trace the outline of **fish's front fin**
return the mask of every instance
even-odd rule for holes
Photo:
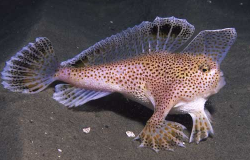
[[[224,28],[226,29],[210,30],[205,30],[200,32],[189,44],[181,53],[188,54],[196,55],[203,54],[208,56],[219,63],[223,62],[222,61],[225,57],[228,51],[233,44],[237,36],[236,30],[233,28]]]
[[[108,95],[112,93],[110,92],[105,92],[95,91],[78,88],[75,87],[69,84],[59,84],[55,86],[55,93],[53,94],[53,98],[60,103],[68,107],[76,107],[84,104],[92,100],[98,99]]]
[[[67,67],[73,66],[76,67],[80,67],[92,65],[102,64],[126,59],[140,55],[151,54],[162,51],[169,53],[173,53],[175,51],[187,41],[192,35],[195,29],[194,26],[189,23],[184,19],[180,19],[173,17],[164,18],[156,17],[156,19],[152,22],[145,21],[140,24],[133,27],[134,28],[129,28],[117,34],[100,41],[94,45],[83,51],[79,54],[73,58],[67,61],[62,62],[60,66]]]

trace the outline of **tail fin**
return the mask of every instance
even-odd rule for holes
[[[14,92],[18,92],[27,93],[31,94],[39,92],[43,90],[50,84],[55,80],[54,75],[57,70],[59,66],[52,46],[50,40],[44,37],[36,38],[36,43],[30,43],[20,51],[8,61],[6,62],[6,66],[2,72],[2,76],[3,84],[4,88],[8,89]]]

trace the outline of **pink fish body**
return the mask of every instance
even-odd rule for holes
[[[59,65],[57,61],[50,41],[46,38],[37,38],[35,43],[31,43],[25,47],[8,61],[2,73],[3,84],[5,88],[15,92],[30,93],[36,93],[41,91],[54,81],[59,80],[68,84],[57,84],[53,98],[64,105],[70,107],[76,107],[84,104],[88,102],[108,95],[112,93],[117,92],[154,110],[154,113],[147,123],[145,127],[136,139],[140,139],[141,143],[140,147],[149,147],[156,151],[163,150],[172,150],[176,146],[184,147],[183,142],[187,137],[182,131],[186,128],[178,123],[164,120],[168,114],[190,114],[193,120],[193,126],[191,135],[188,141],[197,143],[206,138],[214,133],[210,121],[210,114],[204,107],[208,97],[218,92],[225,84],[223,73],[220,69],[220,64],[226,55],[229,49],[236,39],[236,33],[235,29],[231,28],[216,30],[206,30],[199,33],[181,53],[176,52],[192,35],[194,31],[194,27],[185,20],[172,17],[168,18],[161,18],[157,17],[153,22],[143,22],[139,25],[124,31],[99,42],[68,61],[63,62]]]

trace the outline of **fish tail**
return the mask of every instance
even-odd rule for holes
[[[5,88],[11,91],[16,92],[28,93],[30,94],[37,93],[43,90],[54,81],[56,80],[55,74],[59,67],[59,64],[55,55],[53,48],[49,39],[45,37],[36,38],[36,43],[30,43],[26,46],[22,48],[23,49],[15,54],[10,60],[6,62],[6,65],[4,69],[1,74],[2,76],[2,83]]]

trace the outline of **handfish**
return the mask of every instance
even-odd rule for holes
[[[214,134],[209,113],[204,107],[205,103],[210,96],[218,92],[225,84],[223,73],[219,66],[237,37],[236,32],[234,28],[229,28],[214,30],[205,30],[200,32],[182,51],[178,51],[190,38],[194,32],[194,26],[189,23],[184,19],[180,19],[173,17],[163,18],[158,17],[152,22],[145,21],[140,24],[105,39],[88,48],[73,58],[63,62],[59,63],[58,62],[51,43],[49,39],[45,37],[38,37],[34,43],[30,43],[19,51],[7,63],[2,73],[2,83],[5,88],[11,91],[32,94],[37,93],[43,90],[55,81],[65,82],[62,84],[57,84],[53,96],[55,100],[68,107],[78,107],[88,102],[108,95],[115,92],[120,93],[129,98],[146,106],[154,111],[153,115],[147,122],[145,127],[136,138],[140,141],[140,147],[148,147],[157,152],[160,150],[174,150],[176,146],[184,147],[184,141],[189,139],[184,133],[185,126],[179,123],[165,120],[167,114],[188,114],[192,117],[193,125],[189,142],[194,142],[198,143],[202,140]]]

